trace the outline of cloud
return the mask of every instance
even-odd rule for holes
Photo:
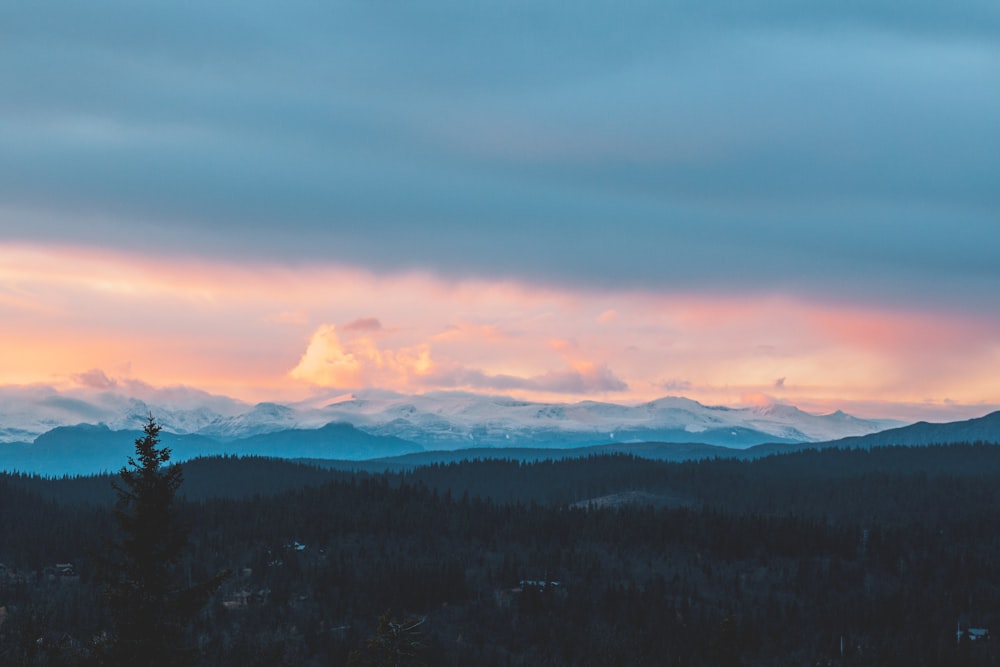
[[[608,392],[623,392],[628,390],[628,384],[616,376],[605,364],[578,363],[575,368],[566,371],[552,372],[533,379],[540,390],[571,394],[590,394]]]
[[[307,324],[309,320],[308,314],[302,311],[284,311],[265,316],[264,320],[271,323],[279,324],[302,325]]]
[[[323,325],[312,335],[306,351],[290,374],[293,379],[305,381],[319,386],[343,388],[356,388],[376,386],[386,388],[406,387],[414,378],[430,373],[433,368],[428,345],[420,345],[397,349],[380,349],[373,339],[363,336],[356,336],[342,343],[334,325]]]
[[[373,3],[276,7],[224,3],[198,15],[184,2],[155,10],[111,1],[82,16],[69,2],[16,4],[0,28],[4,92],[0,110],[0,232],[8,238],[124,247],[153,254],[270,258],[292,265],[327,262],[364,266],[381,274],[419,269],[455,279],[478,277],[613,288],[734,290],[745,294],[784,289],[888,303],[960,302],[967,308],[997,308],[1000,291],[992,251],[1000,241],[995,215],[1000,74],[996,65],[1000,24],[993,3],[826,3],[822,8],[778,1],[755,3],[752,12],[734,3],[594,3],[569,14],[561,3],[532,3],[530,21],[502,6],[435,0],[425,12]]]
[[[774,381],[774,389],[784,389],[785,387],[786,377],[782,377],[778,378]]]
[[[432,337],[434,341],[447,342],[460,342],[464,341],[500,343],[509,339],[517,334],[504,330],[496,324],[490,323],[461,322],[446,325],[443,330]]]
[[[747,406],[762,408],[770,407],[779,403],[779,401],[773,397],[761,392],[747,392],[742,395],[742,403]]]
[[[342,327],[344,331],[357,332],[372,332],[382,330],[382,325],[379,319],[372,317],[363,317],[352,321]]]
[[[580,367],[551,372],[529,377],[522,377],[504,374],[491,375],[480,370],[456,365],[425,377],[426,384],[438,388],[488,390],[501,391],[524,391],[545,393],[585,395],[628,391],[628,385],[618,377],[605,365],[584,365]]]
[[[72,378],[79,385],[93,389],[108,390],[116,388],[119,385],[117,381],[107,376],[104,371],[97,369],[92,369],[85,372],[73,375]]]
[[[671,379],[662,383],[662,389],[668,392],[685,392],[691,389],[692,385],[691,381],[680,379]]]
[[[945,308],[878,307],[780,294],[748,295],[739,293],[672,290],[600,290],[579,286],[556,289],[528,281],[453,280],[422,272],[391,276],[327,265],[288,268],[271,262],[226,262],[139,255],[66,246],[56,249],[0,243],[0,284],[40,307],[31,311],[0,308],[0,384],[47,382],[61,386],[96,386],[137,376],[156,386],[187,385],[249,401],[302,399],[323,387],[383,387],[409,393],[449,387],[509,392],[546,399],[612,393],[627,401],[650,400],[668,392],[715,404],[736,404],[744,392],[776,393],[789,402],[835,405],[836,400],[909,402],[947,398],[964,405],[996,402],[1000,343],[997,310],[975,315]],[[279,326],[267,315],[284,312],[308,315]],[[611,327],[594,320],[613,303],[617,318]],[[75,379],[64,369],[103,369]],[[774,380],[794,371],[794,377],[778,388]]]
[[[375,387],[405,391],[458,388],[503,391],[522,391],[567,394],[590,394],[628,391],[628,384],[615,375],[607,365],[580,361],[573,363],[570,368],[526,377],[509,374],[493,374],[453,361],[438,362],[432,359],[430,345],[420,344],[394,349],[382,348],[368,336],[356,336],[342,341],[335,325],[323,325],[313,333],[306,350],[289,376],[319,386],[346,389]]]
[[[362,361],[354,354],[345,350],[339,339],[334,325],[323,325],[312,335],[306,351],[295,368],[289,373],[292,378],[323,386],[355,388],[363,385],[363,372]]]

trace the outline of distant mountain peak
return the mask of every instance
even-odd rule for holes
[[[332,395],[289,404],[265,400],[254,405],[190,392],[177,392],[138,397],[121,396],[107,392],[89,397],[79,393],[64,398],[55,390],[28,396],[11,412],[0,402],[0,436],[12,442],[32,439],[52,428],[86,422],[106,424],[111,431],[137,428],[152,413],[168,432],[206,436],[222,442],[282,431],[319,429],[331,423],[344,423],[371,435],[396,437],[430,448],[538,446],[567,447],[629,441],[700,442],[731,447],[745,447],[765,442],[821,441],[868,434],[899,423],[854,418],[840,411],[824,416],[807,413],[794,406],[777,402],[755,407],[709,406],[682,396],[666,396],[634,405],[592,400],[573,402],[534,402],[503,395],[486,395],[469,392],[439,391],[410,395],[379,389],[368,389],[347,394]],[[176,394],[178,403],[169,402]]]

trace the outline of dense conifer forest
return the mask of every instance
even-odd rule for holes
[[[186,462],[176,513],[190,532],[184,555],[171,572],[179,588],[228,570],[224,583],[185,629],[185,640],[204,665],[707,665],[998,665],[1000,648],[987,634],[1000,629],[1000,446],[964,445],[809,451],[751,461],[721,460],[668,464],[619,455],[543,462],[482,461],[426,466],[404,473],[350,473],[261,458],[212,458]],[[96,568],[115,533],[111,476],[55,479],[3,473],[0,483],[0,665],[94,665],[112,623]]]

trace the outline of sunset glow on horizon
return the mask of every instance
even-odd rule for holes
[[[586,399],[630,403],[679,394],[708,404],[753,405],[763,401],[791,403],[820,413],[842,408],[859,415],[906,419],[928,414],[976,415],[1000,404],[995,377],[1000,319],[809,302],[780,294],[739,295],[560,288],[507,281],[447,280],[424,273],[381,275],[341,266],[290,267],[264,263],[221,263],[100,251],[0,244],[3,321],[1,384],[49,384],[57,388],[126,389],[119,381],[136,380],[154,386],[183,385],[248,401],[304,399],[315,394],[377,388],[412,393],[440,390],[461,390],[563,402]]]

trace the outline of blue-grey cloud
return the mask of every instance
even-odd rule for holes
[[[703,2],[475,3],[441,0],[413,5],[370,2],[161,4],[98,2],[11,3],[0,20],[0,238],[118,245],[151,251],[358,263],[380,271],[420,268],[451,275],[482,275],[607,286],[795,291],[874,300],[1000,305],[1000,276],[994,258],[1000,235],[1000,9],[995,2],[848,2],[806,7],[794,2]]]

